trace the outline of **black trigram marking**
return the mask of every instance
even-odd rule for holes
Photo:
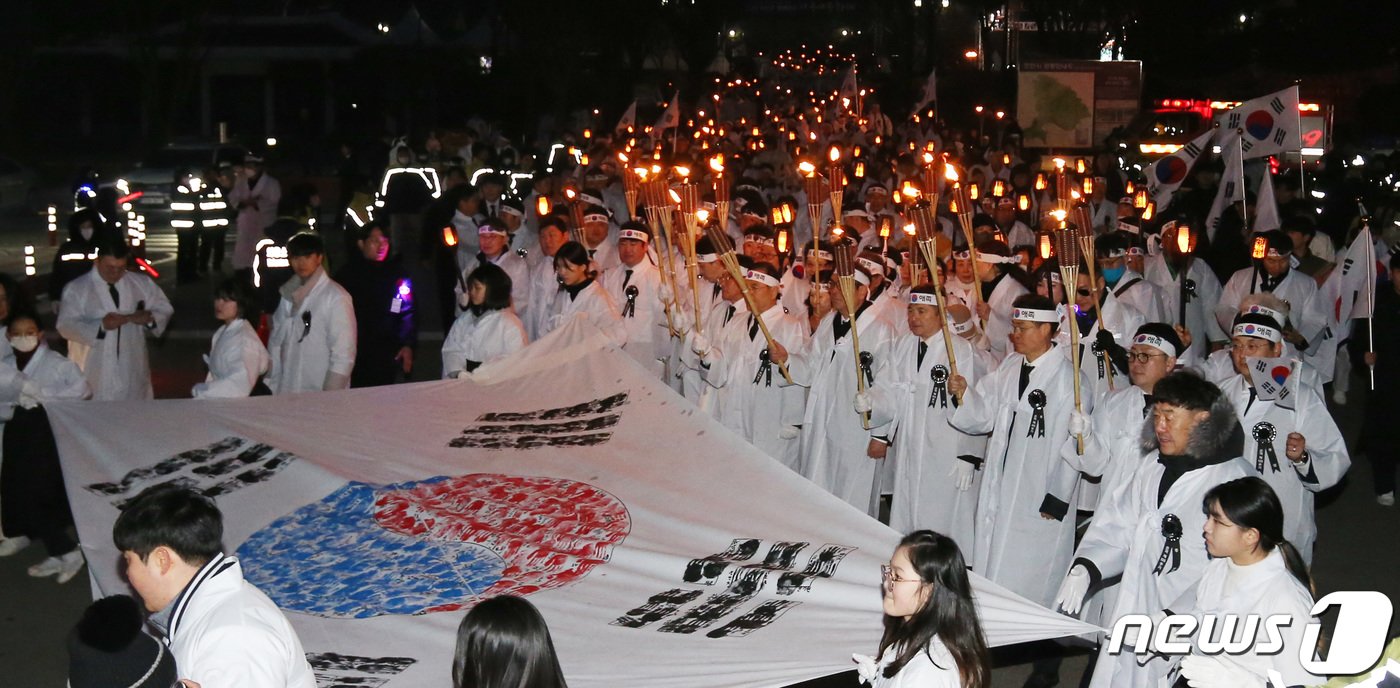
[[[791,600],[769,600],[747,613],[717,629],[708,632],[706,636],[711,638],[734,637],[742,637],[750,634],[754,631],[769,625],[791,608],[802,603]]]
[[[1188,159],[1194,159],[1200,155],[1202,149],[1193,141],[1185,145],[1182,150]]]
[[[1242,137],[1240,145],[1243,152],[1247,152],[1251,150],[1254,145],[1253,141],[1247,138]]]
[[[639,628],[673,615],[684,605],[694,600],[704,594],[699,590],[671,589],[648,598],[647,602],[611,622],[610,625],[634,628]]]
[[[758,593],[766,581],[769,571],[761,569],[736,569],[729,586],[724,592],[712,596],[704,602],[681,617],[663,624],[658,630],[662,632],[671,633],[689,634],[715,623]]]
[[[1270,102],[1269,105],[1270,109],[1276,114],[1281,114],[1285,111],[1286,107],[1285,105],[1279,97],[1275,96]]]
[[[843,559],[857,548],[827,543],[811,557],[802,573],[788,572],[780,576],[777,582],[777,594],[782,595],[790,595],[795,592],[809,590],[814,580],[831,577]]]
[[[316,677],[318,688],[378,688],[384,685],[393,677],[401,673],[410,666],[416,663],[416,659],[404,657],[380,657],[376,658],[351,656],[334,653],[307,653],[306,657],[311,666]]]
[[[1237,111],[1231,111],[1227,117],[1227,128],[1232,130],[1237,129],[1240,127],[1241,114]]]
[[[1273,138],[1276,145],[1280,146],[1284,145],[1287,137],[1287,131],[1281,127],[1276,130]]]
[[[613,433],[601,431],[610,429],[620,421],[620,415],[611,412],[627,403],[629,397],[625,392],[608,397],[565,407],[526,412],[496,412],[484,414],[477,418],[478,425],[464,429],[459,436],[450,440],[447,445],[454,448],[473,448],[493,450],[525,450],[546,447],[576,447],[595,446],[609,441]]]
[[[183,452],[148,466],[131,470],[118,481],[92,484],[85,487],[88,491],[108,498],[115,507],[122,509],[141,491],[157,484],[172,484],[192,489],[212,498],[227,494],[268,480],[298,458],[290,452],[276,450],[272,446],[237,437],[229,437],[204,447]]]

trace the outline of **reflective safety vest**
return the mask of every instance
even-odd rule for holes
[[[214,229],[228,226],[227,204],[218,187],[205,185],[196,177],[191,177],[187,184],[177,185],[170,204],[171,226],[178,231],[194,229]]]

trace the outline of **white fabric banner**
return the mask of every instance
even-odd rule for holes
[[[525,595],[548,621],[571,686],[779,686],[851,668],[851,652],[874,653],[881,633],[880,564],[886,562],[900,536],[755,450],[653,378],[590,325],[577,320],[511,358],[484,367],[469,378],[345,391],[247,399],[69,403],[49,405],[76,520],[97,596],[128,592],[110,535],[120,505],[153,484],[178,481],[215,497],[225,516],[225,546],[240,557],[246,575],[286,611],[323,680],[357,678],[355,685],[449,687],[456,625],[475,600],[505,593]],[[975,576],[974,584],[987,638],[996,645],[1093,632],[1096,628],[1045,610]]]

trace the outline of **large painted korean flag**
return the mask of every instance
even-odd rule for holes
[[[587,323],[575,322],[518,354],[464,379],[335,392],[219,401],[79,402],[49,405],[67,484],[96,595],[126,592],[110,530],[122,504],[150,485],[178,481],[214,497],[225,515],[225,546],[242,560],[246,576],[286,610],[324,685],[448,688],[456,627],[465,611],[484,597],[522,594],[540,608],[551,628],[568,682],[578,687],[783,685],[851,668],[851,653],[874,654],[881,632],[879,572],[900,536],[761,454],[655,380]],[[991,643],[1004,644],[1092,632],[1096,629],[1036,606],[976,577],[977,602]]]

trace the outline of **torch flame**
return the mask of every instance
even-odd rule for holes
[[[1030,197],[1026,194],[1020,194],[1018,197],[1017,204],[1018,210],[1022,212],[1028,211],[1030,207]]]
[[[633,169],[633,171],[641,181],[645,182],[650,172],[649,168],[642,167],[638,167]]]
[[[687,178],[690,176],[691,172],[690,168],[686,166],[678,165],[673,167],[674,171],[683,178]]]
[[[564,191],[565,197],[571,201],[577,197],[577,193],[574,189],[570,188],[566,188]]]
[[[811,161],[801,161],[798,166],[799,172],[805,177],[810,178],[814,176],[816,171],[816,167]]]
[[[1042,260],[1048,260],[1052,254],[1052,245],[1049,233],[1040,235],[1039,244],[1039,252]]]
[[[1178,251],[1182,254],[1188,254],[1192,253],[1194,246],[1194,238],[1190,227],[1186,225],[1178,225],[1177,230],[1177,245]]]
[[[951,182],[955,182],[959,181],[959,176],[955,167],[951,164],[945,164],[945,179]]]
[[[680,205],[681,201],[681,197],[680,196],[675,189],[668,189],[668,194],[674,204]]]
[[[536,208],[537,214],[543,216],[549,214],[551,207],[550,201],[546,196],[541,196],[537,198]]]
[[[1083,181],[1083,193],[1086,195],[1092,195],[1094,191],[1094,182],[1092,177],[1085,177]]]
[[[718,174],[723,174],[725,166],[723,154],[718,154],[709,159],[709,166],[711,170]]]
[[[1141,214],[1141,219],[1145,221],[1152,220],[1155,215],[1155,201],[1149,201],[1147,205],[1143,210]]]
[[[893,218],[889,216],[884,216],[881,220],[879,231],[879,236],[882,238],[888,238],[890,235]]]
[[[841,158],[842,153],[840,147],[836,145],[832,145],[829,149],[827,158],[833,163],[838,162]]]
[[[1264,236],[1260,236],[1255,239],[1252,250],[1252,259],[1261,260],[1266,256],[1267,240]]]
[[[914,236],[916,232],[916,227],[914,223],[909,223],[903,226],[904,233],[909,236]]]
[[[901,186],[900,192],[904,198],[911,199],[917,199],[921,194],[921,190],[910,181],[906,179]]]
[[[1063,171],[1066,164],[1066,160],[1062,158],[1056,157],[1053,161],[1057,171]]]
[[[625,165],[629,162],[629,159],[625,152],[619,152],[617,158],[618,156],[619,161]]]
[[[454,247],[458,243],[455,229],[451,226],[446,226],[442,228],[442,237],[444,245],[448,247]]]
[[[788,247],[788,230],[782,229],[777,232],[777,249],[780,254],[786,254]]]
[[[933,153],[926,151],[921,155],[925,167],[932,165],[935,159]]]
[[[793,213],[794,215],[793,207],[786,202],[781,205],[782,217],[783,224],[791,224],[793,221]]]
[[[696,210],[695,214],[696,218],[699,223],[704,224],[708,222],[710,214],[708,210],[703,208],[701,208]]]

